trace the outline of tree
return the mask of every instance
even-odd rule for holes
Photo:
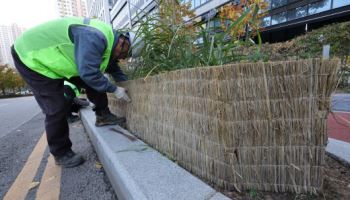
[[[21,76],[17,73],[16,73],[14,77],[16,88],[18,89],[19,93],[23,87],[25,87],[26,84],[25,83]]]
[[[2,93],[2,95],[6,95],[8,90],[9,91],[13,93],[15,93],[16,88],[19,92],[21,89],[21,88],[25,86],[25,82],[24,81],[18,73],[18,72],[13,69],[7,65],[2,65],[4,66],[0,66],[0,89]]]
[[[247,40],[248,36],[248,32],[255,34],[261,27],[261,20],[264,16],[268,5],[265,0],[242,0],[237,4],[228,4],[224,6],[220,9],[219,16],[224,31],[227,31],[228,27],[229,27],[230,23],[235,22],[243,15],[245,15],[242,21],[230,30],[230,34],[234,37],[241,38],[245,35]]]
[[[0,68],[0,88],[2,92],[2,95],[4,95],[7,93],[5,92],[6,86],[6,74],[7,66],[5,65],[1,65]]]

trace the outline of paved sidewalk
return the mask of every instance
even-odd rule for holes
[[[334,112],[332,113],[334,114],[330,113],[327,120],[328,126],[328,134],[329,138],[331,138],[343,141],[350,143],[350,111],[349,113],[339,112]]]

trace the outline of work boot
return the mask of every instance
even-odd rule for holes
[[[96,111],[96,121],[95,126],[100,127],[100,126],[111,125],[115,125],[117,124],[123,126],[126,120],[124,117],[118,117],[110,112],[109,109],[105,109],[107,110],[100,111]]]
[[[67,152],[64,155],[60,156],[54,156],[55,161],[56,165],[62,166],[64,168],[70,168],[78,166],[83,163],[84,163],[85,160],[84,159],[81,155],[75,153],[71,150]]]

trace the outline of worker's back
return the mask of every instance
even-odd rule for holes
[[[69,36],[69,26],[74,25],[84,25],[91,26],[99,30],[103,33],[107,40],[108,45],[104,55],[104,59],[101,64],[101,71],[104,71],[108,63],[114,39],[113,31],[111,26],[103,22],[94,19],[84,24],[84,18],[70,17],[68,18],[63,18],[47,22],[26,31],[17,39],[14,45],[15,49],[21,60],[25,64],[33,70],[45,76],[56,79],[65,77],[69,78],[73,76],[79,76],[74,56],[74,45]]]

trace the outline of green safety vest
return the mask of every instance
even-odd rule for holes
[[[101,31],[104,35],[107,41],[107,47],[103,55],[101,64],[100,65],[100,71],[104,72],[107,67],[112,50],[114,39],[114,34],[111,25],[105,23],[96,19],[86,20],[89,21],[84,23],[84,18],[72,17],[68,17],[51,21],[35,27],[26,31],[16,40],[14,45],[16,52],[20,58],[21,61],[28,67],[34,71],[47,77],[54,79],[66,78],[68,79],[79,75],[74,56],[74,45],[69,37],[69,25],[83,25],[93,27]]]
[[[74,92],[76,96],[76,97],[80,96],[80,92],[78,88],[73,84],[67,81],[64,81],[64,85],[66,85],[70,87]],[[67,95],[65,94],[64,94],[65,96]]]

